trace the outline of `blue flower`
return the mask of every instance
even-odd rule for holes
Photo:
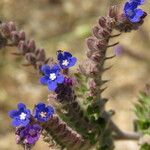
[[[130,0],[130,3],[134,2],[138,4],[139,5],[140,5],[144,4],[145,0]]]
[[[126,3],[124,7],[124,11],[126,16],[132,23],[136,23],[140,22],[142,18],[145,13],[143,10],[139,9],[137,9],[138,4],[134,2],[131,3],[127,2]]]
[[[38,119],[37,120],[41,122],[45,122],[49,120],[49,119],[54,113],[54,111],[53,107],[50,106],[46,106],[44,103],[40,103],[36,105],[34,109],[34,118]]]
[[[28,109],[26,109],[26,107],[23,103],[19,103],[18,106],[18,110],[12,110],[9,112],[9,116],[13,119],[12,122],[12,124],[14,127],[21,126],[23,127],[28,125],[30,121],[30,115],[31,117],[30,110]]]
[[[46,85],[48,85],[48,89],[51,90],[55,90],[57,88],[58,84],[59,84],[63,83],[64,79],[63,75],[60,74],[60,69],[58,65],[54,65],[53,67],[47,66],[49,65],[44,65],[43,67],[42,65],[41,71],[43,72],[44,76],[43,75],[40,79],[41,84]]]
[[[59,51],[57,57],[59,64],[60,65],[62,69],[66,69],[71,67],[75,65],[77,61],[78,60],[74,57],[73,57],[71,53],[67,52],[65,52]]]

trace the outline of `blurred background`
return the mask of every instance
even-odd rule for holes
[[[97,21],[99,16],[106,15],[107,12],[110,5],[118,4],[122,6],[123,0],[0,0],[0,19],[3,21],[15,21],[20,29],[24,30],[29,38],[37,40],[36,41],[37,46],[45,48],[47,55],[51,56],[55,56],[58,49],[71,51],[78,59],[78,63],[85,58],[85,52],[86,46],[84,40],[91,35],[91,28]],[[106,66],[113,65],[112,69],[106,72],[103,76],[104,79],[110,79],[110,82],[107,84],[108,88],[102,96],[110,98],[106,109],[113,109],[117,112],[113,118],[119,127],[124,130],[131,131],[133,130],[133,121],[135,118],[134,111],[133,113],[134,108],[133,104],[138,100],[139,91],[143,90],[146,83],[150,82],[150,17],[147,16],[143,25],[140,29],[129,34],[123,34],[114,40],[119,40],[121,46],[109,49],[108,56],[113,55],[117,50],[117,56],[113,59],[106,62]],[[35,103],[42,101],[46,101],[48,92],[47,88],[40,85],[38,81],[39,74],[31,67],[26,68],[21,65],[25,63],[25,60],[11,55],[11,52],[16,51],[16,48],[4,48],[0,50],[0,150],[22,150],[19,146],[15,144],[14,131],[10,124],[10,120],[7,115],[8,111],[15,108],[18,102],[24,102],[28,107],[33,108]],[[139,150],[138,142],[128,141],[117,141],[115,150]],[[34,150],[49,149],[46,143],[45,143],[40,140],[35,147]],[[142,7],[148,14],[150,11],[150,2],[147,0],[146,4]],[[110,43],[115,42],[110,40]]]

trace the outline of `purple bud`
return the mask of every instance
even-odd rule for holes
[[[96,38],[100,39],[103,38],[101,34],[100,33],[101,28],[97,26],[96,25],[93,29],[93,34]]]
[[[20,40],[19,39],[19,33],[16,31],[12,31],[11,34],[11,39],[14,44],[18,44]]]
[[[115,6],[111,6],[109,12],[109,17],[113,18],[117,18],[118,10],[118,8],[116,4]]]
[[[19,40],[23,40],[24,42],[25,38],[25,32],[24,31],[20,31],[19,34]]]
[[[115,19],[111,18],[109,18],[107,24],[107,25],[111,32],[112,28],[114,28],[116,24],[116,23]]]
[[[69,77],[65,77],[64,84],[66,84],[68,86],[72,86],[74,83],[73,79]]]
[[[24,41],[20,41],[18,45],[18,47],[22,54],[26,54],[28,52],[28,48],[26,42]]]
[[[89,50],[94,51],[98,50],[97,49],[95,40],[96,42],[97,40],[97,39],[93,37],[89,37],[91,38],[88,38],[86,42],[87,42],[87,47],[88,45]]]
[[[4,23],[2,23],[1,26],[2,33],[5,35],[3,36],[10,37],[11,32],[10,31],[9,26],[8,28],[8,24]]]
[[[25,56],[26,60],[31,64],[35,64],[36,62],[36,57],[34,53],[26,53]]]
[[[99,41],[98,40],[96,44],[99,50],[104,50],[107,46],[107,41],[103,40]]]
[[[26,43],[28,43],[28,48],[30,52],[34,52],[36,48],[35,41],[34,40],[30,40]]]
[[[45,51],[44,49],[36,49],[35,55],[36,53],[36,59],[39,61],[45,61],[46,58]]]
[[[110,34],[110,32],[108,30],[104,29],[100,31],[102,32],[98,34],[101,34],[103,38],[109,38]]]
[[[99,20],[99,25],[104,28],[106,27],[106,18],[104,17],[100,17]]]
[[[15,23],[11,21],[11,22],[8,23],[9,30],[12,32],[12,31],[16,31],[16,27]]]

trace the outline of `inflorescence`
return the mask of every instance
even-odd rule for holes
[[[40,80],[41,84],[46,85],[47,85],[49,90],[55,91],[59,84],[62,84],[66,82],[67,80],[66,81],[64,74],[63,76],[62,71],[68,69],[76,64],[77,59],[74,57],[73,57],[71,53],[67,52],[58,51],[57,60],[58,60],[58,64],[56,64],[52,66],[44,65],[41,67],[41,72],[45,75],[40,78]]]
[[[84,119],[79,117],[84,115],[79,110],[78,102],[76,101],[76,97],[74,89],[72,88],[74,83],[73,79],[69,75],[69,68],[74,66],[77,62],[77,58],[70,53],[66,51],[64,52],[60,50],[57,53],[57,62],[51,61],[51,58],[46,59],[45,53],[44,49],[37,49],[33,40],[25,41],[25,32],[16,32],[16,27],[14,23],[10,23],[1,25],[2,39],[0,45],[0,47],[7,46],[16,46],[20,49],[20,53],[16,55],[24,55],[30,65],[33,65],[43,75],[40,78],[40,83],[43,85],[47,85],[49,90],[55,92],[51,94],[57,95],[56,98],[59,102],[68,101],[72,102],[67,105],[69,111],[68,115],[72,113],[77,118],[73,117],[74,120],[77,119],[81,120],[80,125],[83,121],[88,127],[89,119],[83,120]],[[143,10],[138,8],[138,7],[144,3],[144,0],[129,0],[124,6],[123,13],[119,14],[116,6],[110,8],[109,15],[108,17],[101,17],[99,20],[99,26],[96,26],[93,30],[93,37],[88,39],[87,43],[89,50],[87,56],[89,59],[88,63],[84,62],[80,69],[82,74],[87,77],[91,77],[96,80],[91,80],[92,99],[101,100],[99,96],[99,88],[102,84],[99,75],[103,71],[103,65],[106,58],[105,54],[108,47],[109,47],[108,42],[111,37],[117,37],[115,36],[110,36],[114,28],[121,32],[128,32],[132,30],[137,29],[141,25],[146,14]],[[54,116],[54,108],[51,106],[47,106],[41,102],[34,106],[32,113],[22,102],[18,104],[17,110],[11,110],[9,113],[9,117],[12,118],[12,126],[16,128],[16,139],[17,143],[21,145],[26,149],[31,149],[38,140],[43,130],[49,131],[50,135],[56,133],[54,137],[62,141],[67,144],[66,145],[61,142],[60,144],[70,147],[73,145],[78,148],[74,149],[79,149],[79,147],[83,144],[82,133],[81,135],[77,133],[73,130],[66,124],[64,122],[60,121],[58,116]],[[9,44],[8,41],[13,42]],[[102,112],[101,109],[97,111]],[[72,139],[69,142],[68,139]],[[104,141],[100,141],[101,144]],[[52,125],[54,127],[51,129]]]
[[[18,110],[11,110],[9,113],[9,117],[12,118],[12,126],[16,127],[16,139],[17,143],[22,145],[23,146],[32,147],[36,142],[39,138],[42,130],[42,124],[43,124],[50,120],[54,113],[54,111],[53,107],[49,106],[47,106],[43,103],[38,103],[34,108],[33,113],[28,109],[26,108],[25,104],[21,103],[19,103],[17,109]]]

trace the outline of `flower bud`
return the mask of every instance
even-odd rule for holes
[[[109,17],[113,18],[117,18],[118,10],[118,8],[116,4],[115,6],[111,6],[109,10]]]
[[[31,64],[35,64],[36,62],[36,58],[34,53],[26,53],[25,57],[27,61]]]
[[[10,32],[15,31],[16,31],[16,27],[15,23],[11,21],[11,22],[8,23],[8,25]]]
[[[107,27],[106,26],[106,18],[104,17],[100,17],[99,20],[99,25],[103,28]]]
[[[25,40],[25,32],[24,31],[20,31],[19,34],[19,40]]]
[[[19,33],[16,31],[12,31],[11,34],[11,39],[13,43],[17,45],[18,44],[20,40],[19,37]]]
[[[11,32],[10,31],[8,24],[4,23],[1,24],[1,29],[4,36],[6,37],[10,37]]]
[[[29,40],[27,44],[28,44],[28,48],[30,52],[34,52],[36,48],[35,41],[33,40]]]
[[[87,42],[87,47],[88,45],[89,50],[94,51],[98,50],[97,49],[95,40],[96,42],[97,40],[97,39],[93,37],[89,37],[91,38],[88,38],[86,42]]]
[[[102,41],[97,41],[97,43],[96,44],[99,50],[105,50],[107,46],[107,42],[104,40],[100,40]]]
[[[96,38],[100,39],[104,37],[100,34],[100,32],[101,28],[97,27],[99,26],[94,26],[93,30],[93,34]]]
[[[36,53],[36,59],[39,61],[45,61],[46,58],[45,51],[44,49],[36,49],[35,55]]]
[[[114,27],[115,27],[116,23],[115,19],[111,18],[109,18],[107,22],[107,25],[110,30],[111,32]]]
[[[28,51],[29,53],[27,45],[25,41],[20,41],[18,45],[19,50],[20,50],[23,55],[27,53]]]
[[[106,29],[102,29],[104,30],[99,31],[99,34],[104,38],[109,38],[110,34],[110,32]]]

